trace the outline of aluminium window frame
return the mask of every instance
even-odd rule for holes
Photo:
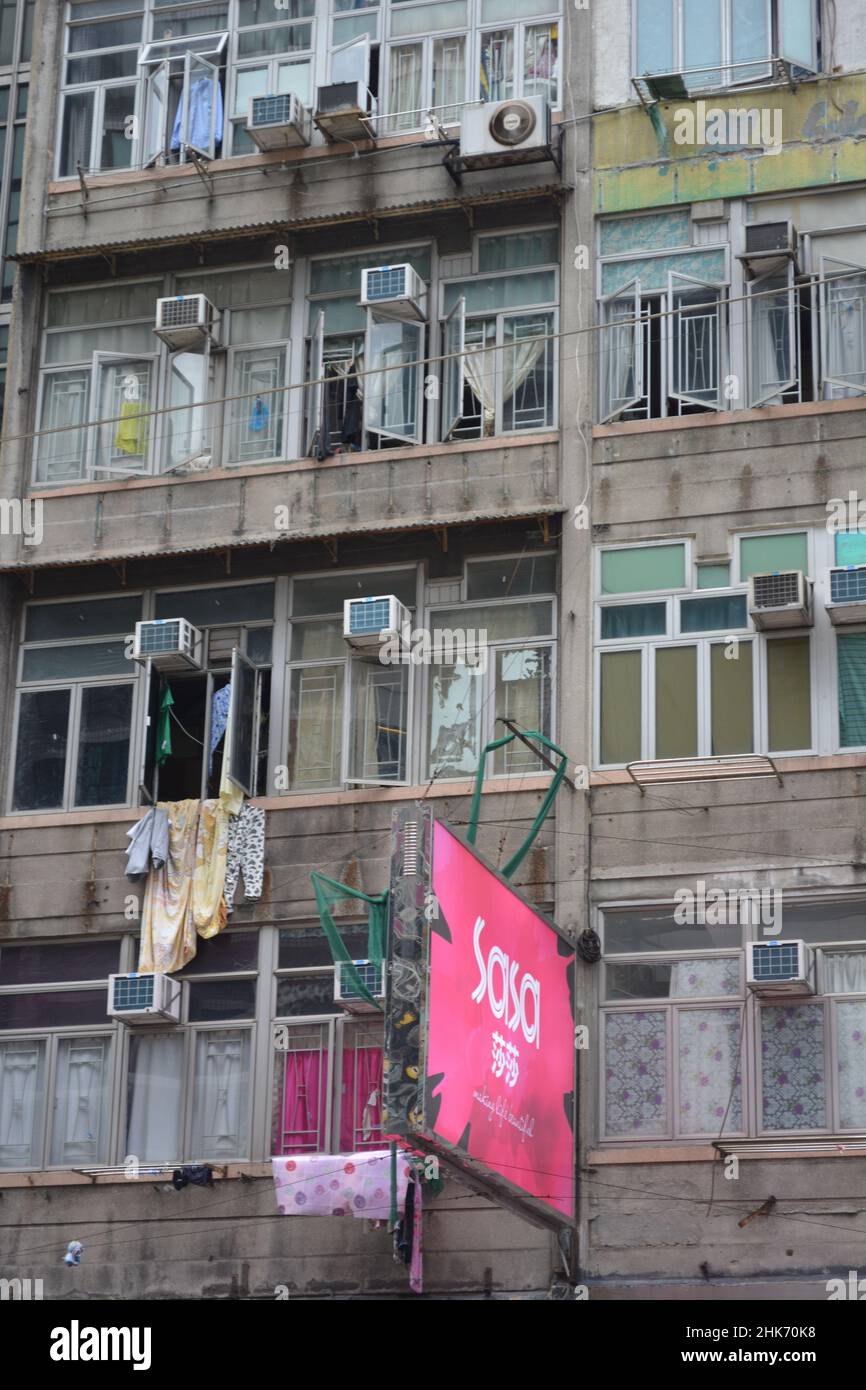
[[[237,129],[246,129],[247,112],[235,113],[238,75],[242,72],[262,68],[267,70],[266,94],[277,93],[277,73],[281,67],[304,66],[310,69],[310,97],[303,104],[308,107],[315,104],[316,94],[319,31],[326,27],[319,12],[305,18],[280,20],[265,24],[242,26],[239,22],[235,23],[236,10],[231,8],[229,18],[229,43],[226,65],[222,158],[247,157],[261,153],[254,144],[251,151],[240,150],[236,153],[234,147]],[[253,55],[239,53],[240,36],[258,32],[267,33],[275,29],[291,28],[305,23],[311,27],[311,40],[309,48],[287,50],[281,53]]]
[[[40,1161],[35,1164],[14,1168],[0,1167],[0,1174],[70,1171],[71,1164],[54,1164],[49,1161],[57,1116],[56,1093],[59,1048],[64,1040],[79,1038],[108,1039],[108,1051],[105,1069],[105,1082],[101,1112],[105,1157],[95,1162],[110,1163],[113,1158],[118,1098],[117,1075],[117,1055],[120,1049],[120,1040],[115,1029],[104,1024],[67,1025],[50,1028],[0,1030],[0,1045],[37,1043],[43,1045],[43,1085],[38,1122],[38,1135],[33,1145]],[[77,983],[66,989],[78,989]],[[4,988],[0,993],[14,992]],[[24,986],[16,992],[25,993]]]
[[[128,86],[134,88],[133,109],[129,114],[133,119],[133,130],[135,134],[142,107],[140,76],[137,61],[132,73],[128,77],[103,79],[88,82],[70,83],[66,82],[66,64],[71,59],[96,57],[133,51],[138,55],[143,47],[149,0],[142,0],[126,9],[119,9],[116,14],[75,19],[75,5],[67,2],[63,7],[61,69],[55,124],[55,153],[53,164],[55,179],[77,179],[77,171],[61,174],[62,137],[67,96],[93,92],[91,139],[88,166],[83,169],[84,174],[101,173],[115,174],[136,169],[138,139],[131,140],[130,165],[102,170],[98,157],[98,152],[104,132],[103,115],[106,89]],[[108,23],[140,16],[141,27],[139,43],[127,43],[73,52],[69,46],[71,30],[103,22]]]
[[[859,270],[866,285],[866,252],[862,266],[840,257],[820,254],[817,288],[820,326],[820,367],[816,398],[821,399],[854,399],[866,396],[866,290],[861,301],[860,311],[864,319],[863,336],[864,353],[863,360],[863,383],[859,384],[829,375],[829,292],[828,283],[832,277],[828,272],[828,267],[834,267],[843,274],[851,274],[852,281]]]
[[[482,22],[479,8],[476,18],[474,11],[470,14],[470,27],[472,54],[468,62],[470,74],[470,90],[478,93],[469,100],[485,102],[480,83],[481,61],[485,35],[511,30],[514,49],[513,92],[510,97],[498,97],[485,99],[494,102],[525,99],[525,51],[526,33],[527,29],[554,26],[558,27],[556,65],[550,81],[555,87],[554,99],[549,102],[549,111],[560,111],[563,107],[564,85],[564,59],[563,6],[554,2],[546,12],[522,18],[504,19],[497,21]],[[476,89],[472,80],[473,76],[478,85]]]
[[[687,0],[661,0],[672,16],[673,51],[671,69],[642,73],[638,65],[638,45],[637,0],[632,0],[631,15],[630,76],[637,79],[659,75],[663,72],[680,73],[689,70],[697,77],[706,72],[711,80],[718,73],[719,80],[696,82],[690,93],[690,98],[703,91],[719,91],[757,88],[778,84],[771,60],[776,49],[781,49],[780,9],[785,0],[765,0],[766,28],[769,50],[765,59],[736,60],[733,55],[732,37],[734,17],[732,0],[720,0],[720,59],[715,67],[687,69],[685,61],[685,12]],[[812,5],[813,71],[818,72],[817,48],[818,40],[818,24],[814,0]],[[745,67],[765,70],[737,79],[734,70]]]
[[[423,30],[415,34],[394,35],[390,33],[393,8],[388,5],[388,36],[381,46],[378,109],[376,132],[379,137],[407,134],[426,130],[428,112],[435,113],[446,128],[460,124],[464,107],[472,101],[470,90],[472,67],[473,29],[470,22],[467,28],[449,27],[436,30]],[[463,41],[464,76],[462,97],[444,106],[434,106],[434,46],[438,40],[447,43],[458,39]],[[392,67],[396,50],[409,47],[421,47],[421,106],[403,111],[391,110]],[[420,11],[429,8],[430,0],[423,0],[422,4],[415,6],[400,5],[401,12],[414,8]],[[457,117],[445,121],[442,115],[457,108]],[[401,124],[401,119],[414,114],[418,119]]]

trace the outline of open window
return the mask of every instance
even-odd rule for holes
[[[602,402],[601,419],[602,423],[616,419],[626,411],[635,407],[644,396],[643,327],[641,316],[641,287],[639,279],[635,279],[602,301],[603,323],[601,373]]]
[[[669,395],[682,404],[720,410],[722,403],[722,344],[720,299],[722,294],[718,285],[674,272],[669,272],[669,288],[670,310],[668,341],[668,365]]]
[[[795,386],[798,378],[798,346],[796,293],[794,279],[794,266],[792,262],[784,268],[759,277],[747,284],[750,394],[750,405],[755,406],[780,401],[784,393]]]
[[[816,0],[777,0],[778,55],[796,68],[805,72],[818,72],[817,50],[818,46]]]
[[[221,70],[228,34],[193,36],[150,43],[144,50],[140,62],[146,73],[146,100],[143,127],[142,164],[146,167],[156,164],[185,162],[192,156],[213,159],[223,139],[223,104]]]
[[[157,357],[131,358],[119,354],[96,352],[93,357],[91,419],[96,422],[93,427],[91,471],[94,478],[126,477],[149,472],[153,433],[151,415],[157,364]]]
[[[365,89],[370,90],[371,70],[371,44],[369,35],[364,35],[332,48],[330,59],[330,80],[332,84],[357,82],[363,84]]]
[[[207,465],[212,457],[214,426],[212,407],[209,402],[212,365],[209,351],[205,352],[180,351],[170,354],[168,368],[168,412],[164,417],[163,470],[167,471],[186,465]]]
[[[256,668],[235,648],[232,653],[231,682],[231,695],[229,708],[230,740],[229,777],[249,796],[255,795],[255,759],[259,710],[258,694],[259,678]]]
[[[460,296],[453,308],[444,320],[443,331],[442,411],[441,438],[447,441],[462,419],[465,383],[466,296]]]
[[[388,317],[368,309],[365,356],[368,365],[364,388],[364,411],[366,432],[374,432],[383,438],[408,443],[418,443],[421,438],[423,409],[422,405],[424,325]]]
[[[821,263],[820,288],[822,375],[823,395],[827,400],[866,395],[866,266],[822,256]]]
[[[313,455],[319,447],[320,456],[325,456],[326,432],[324,413],[324,390],[323,386],[324,354],[325,310],[319,310],[310,345],[310,378],[312,382],[309,397],[308,438],[308,452]]]

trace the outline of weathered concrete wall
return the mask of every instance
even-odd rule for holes
[[[407,1268],[394,1263],[390,1233],[359,1219],[284,1217],[277,1212],[273,1184],[269,1176],[217,1181],[212,1189],[189,1186],[178,1193],[163,1179],[82,1186],[0,1189],[5,1225],[0,1278],[42,1279],[45,1299],[275,1299],[279,1285],[287,1289],[289,1299],[410,1298]],[[548,1233],[481,1199],[449,1175],[442,1196],[425,1202],[424,1283],[428,1295],[545,1295],[556,1263],[553,1239]],[[86,1245],[81,1267],[68,1269],[61,1258],[70,1239],[79,1239]]]

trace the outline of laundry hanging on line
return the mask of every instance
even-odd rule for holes
[[[229,818],[227,858],[224,895],[228,914],[233,912],[233,901],[240,873],[244,872],[244,902],[256,901],[261,898],[263,885],[265,838],[265,810],[245,801],[238,814]]]
[[[366,1151],[347,1155],[307,1154],[273,1158],[272,1165],[278,1211],[289,1216],[305,1215],[312,1216],[351,1215],[360,1219],[388,1220],[391,1203],[391,1155],[388,1149]],[[397,1162],[397,1202],[402,1207],[412,1167],[402,1153]]]
[[[168,857],[169,825],[168,814],[164,807],[157,806],[149,809],[146,814],[126,833],[130,842],[126,852],[127,856],[126,876],[130,881],[135,882],[145,878],[152,867],[158,869],[162,868]]]
[[[225,805],[217,799],[202,801],[189,799],[175,803],[157,803],[157,808],[167,811],[169,826],[168,854],[164,866],[151,869],[144,897],[138,969],[140,973],[163,972],[172,973],[181,969],[195,956],[197,935],[207,939],[217,934],[225,925],[227,915],[224,897],[228,815]]]

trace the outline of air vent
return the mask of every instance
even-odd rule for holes
[[[531,104],[524,101],[513,101],[505,103],[498,108],[490,121],[489,128],[492,138],[501,146],[512,147],[522,144],[530,138],[537,126],[537,115]]]
[[[403,830],[403,852],[402,871],[404,876],[416,876],[418,871],[418,845],[419,829],[417,821],[409,821],[404,823]]]

